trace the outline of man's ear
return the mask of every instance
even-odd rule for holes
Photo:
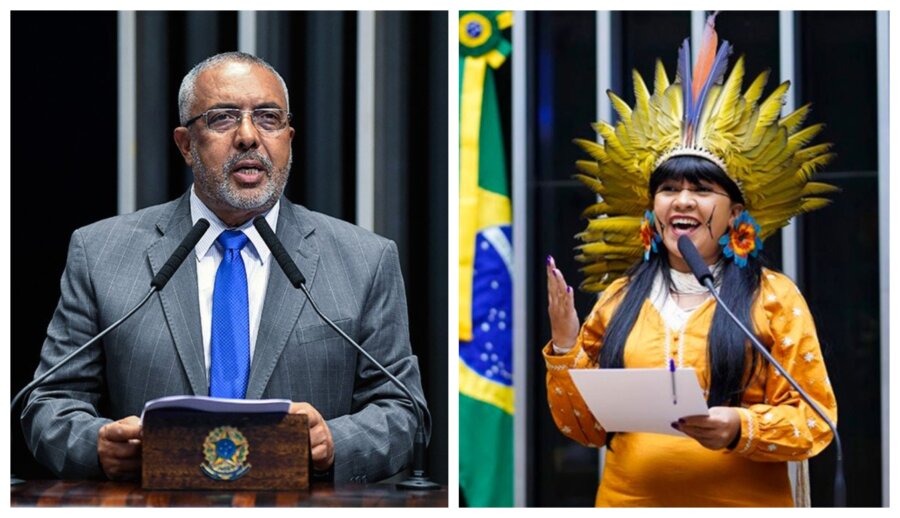
[[[173,136],[176,144],[186,163],[189,167],[193,167],[193,159],[191,153],[191,149],[192,143],[189,129],[185,127],[176,127],[173,133]]]

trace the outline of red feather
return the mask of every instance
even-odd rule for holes
[[[694,70],[694,75],[692,83],[692,98],[696,100],[712,69],[716,54],[718,43],[717,34],[714,27],[715,18],[718,12],[715,12],[707,18],[704,31],[703,38]]]

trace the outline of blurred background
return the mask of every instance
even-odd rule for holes
[[[816,142],[833,142],[837,158],[816,178],[841,187],[831,207],[796,219],[792,225],[767,239],[764,251],[773,267],[786,273],[799,285],[813,313],[832,383],[837,394],[849,506],[887,506],[889,502],[888,299],[888,14],[884,12],[720,12],[715,24],[720,40],[729,40],[737,55],[746,55],[746,85],[762,71],[772,69],[764,97],[783,80],[792,80],[784,115],[808,101],[813,105],[807,124],[823,122],[828,125]],[[589,123],[599,120],[614,121],[606,90],[611,89],[632,106],[631,70],[636,69],[651,85],[655,60],[660,57],[670,78],[674,78],[678,47],[687,36],[699,42],[706,11],[666,12],[515,12],[508,36],[513,46],[505,64],[494,72],[512,188],[514,361],[513,386],[515,401],[512,430],[515,455],[510,469],[515,506],[591,506],[602,471],[600,454],[565,438],[555,427],[547,407],[545,383],[546,368],[539,350],[550,338],[544,260],[551,253],[574,287],[582,278],[574,259],[575,235],[585,227],[579,213],[593,201],[593,194],[574,178],[576,160],[589,158],[572,143],[573,138],[597,139]],[[809,462],[813,506],[831,505],[835,454],[833,445]],[[576,305],[581,318],[588,314],[596,298],[576,291]]]
[[[447,484],[447,183],[447,12],[28,12],[11,12],[12,156],[12,289],[11,389],[13,394],[31,380],[56,302],[69,239],[74,229],[97,220],[171,200],[185,193],[193,178],[173,142],[172,131],[178,124],[177,91],[184,74],[196,63],[218,52],[241,50],[264,58],[284,77],[289,90],[294,129],[292,173],[284,194],[295,203],[358,224],[397,242],[407,295],[412,347],[420,362],[423,386],[433,420],[429,457],[430,476],[439,483]],[[26,449],[15,413],[11,428],[11,461],[13,472],[26,478],[49,477]]]

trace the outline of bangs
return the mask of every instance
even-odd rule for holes
[[[651,175],[649,185],[649,191],[652,196],[663,182],[670,180],[678,182],[685,181],[698,186],[702,180],[720,186],[726,191],[733,202],[738,203],[744,203],[743,197],[737,185],[714,163],[701,157],[691,156],[677,156],[663,162]]]

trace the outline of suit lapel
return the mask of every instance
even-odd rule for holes
[[[199,307],[196,254],[192,251],[173,276],[168,284],[158,293],[167,323],[171,332],[177,352],[195,395],[208,395],[208,383],[202,341]],[[174,210],[163,215],[157,223],[157,230],[163,235],[148,248],[147,253],[151,268],[154,273],[158,272],[168,258],[192,227],[188,192],[177,202]]]
[[[292,286],[274,258],[270,256],[269,277],[251,368],[246,399],[256,399],[261,398],[277,363],[303,308],[307,302],[302,292]],[[315,228],[307,211],[301,207],[292,204],[282,196],[277,226],[276,234],[306,279],[307,288],[311,290],[314,282],[319,258],[319,248],[314,233]]]

